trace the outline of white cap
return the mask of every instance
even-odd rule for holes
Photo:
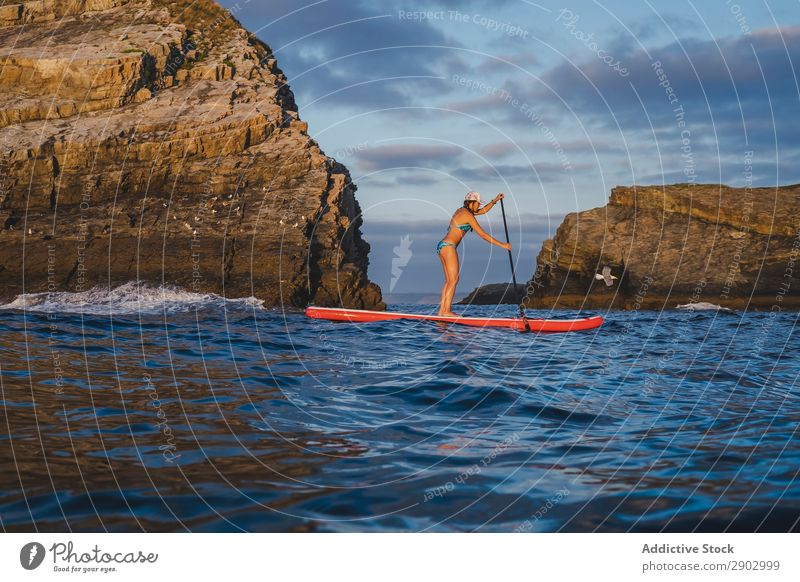
[[[481,204],[481,199],[479,193],[475,191],[471,191],[467,193],[465,197],[465,201],[476,201]]]

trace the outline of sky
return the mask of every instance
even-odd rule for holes
[[[309,132],[326,154],[347,165],[356,184],[364,221],[362,232],[371,245],[369,277],[387,292],[437,292],[444,281],[435,248],[467,191],[476,189],[486,200],[503,191],[519,280],[530,278],[542,241],[553,234],[566,213],[604,206],[614,185],[693,183],[768,186],[800,183],[800,0],[609,1],[535,2],[527,0],[460,1],[328,0],[222,0],[236,18],[271,47],[288,78]],[[511,280],[507,253],[470,233],[460,247],[462,295],[481,284]],[[505,238],[499,206],[477,220],[497,239]],[[752,177],[746,174],[745,157],[752,157]]]

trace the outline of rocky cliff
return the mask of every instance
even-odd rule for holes
[[[676,184],[667,186],[614,187],[608,204],[604,207],[567,215],[553,238],[545,241],[537,259],[537,270],[526,288],[532,292],[527,303],[533,307],[660,309],[695,302],[706,302],[739,309],[783,310],[800,308],[800,282],[794,280],[800,266],[800,185],[766,188],[733,188],[721,185]],[[607,265],[618,278],[610,288],[594,276]]]
[[[324,155],[299,118],[293,96],[268,46],[243,30],[229,13],[210,0],[51,0],[0,2],[0,296],[48,290],[81,291],[97,285],[112,287],[133,280],[220,293],[230,297],[255,295],[269,305],[342,304],[353,307],[383,308],[379,288],[366,279],[369,245],[361,238],[359,204],[347,169]]]

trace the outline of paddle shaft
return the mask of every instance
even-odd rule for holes
[[[515,273],[513,258],[511,250],[509,250],[508,253],[512,276],[512,280],[514,287],[514,293],[518,298],[518,290]],[[507,243],[510,243],[510,239],[507,225],[507,221],[504,206],[504,201],[501,197],[500,201],[506,239]],[[524,311],[524,309],[520,301],[519,308],[521,317],[525,323],[526,329],[528,328],[528,323]]]
[[[507,224],[506,216],[504,208],[504,201],[502,198],[500,201],[505,233],[506,241],[508,243],[510,243],[510,239]],[[517,285],[516,281],[514,264],[511,250],[509,250],[508,254],[511,270],[513,284],[515,293],[517,293]]]

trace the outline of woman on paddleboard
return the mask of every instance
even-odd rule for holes
[[[466,234],[474,229],[478,236],[490,243],[510,251],[512,247],[510,243],[504,243],[495,239],[485,232],[476,221],[475,216],[485,214],[500,200],[505,197],[502,193],[481,208],[480,194],[473,191],[466,194],[463,206],[453,214],[447,233],[437,246],[437,251],[443,266],[445,281],[441,295],[441,301],[438,315],[443,316],[457,316],[451,310],[451,305],[459,278],[459,266],[456,248]]]

